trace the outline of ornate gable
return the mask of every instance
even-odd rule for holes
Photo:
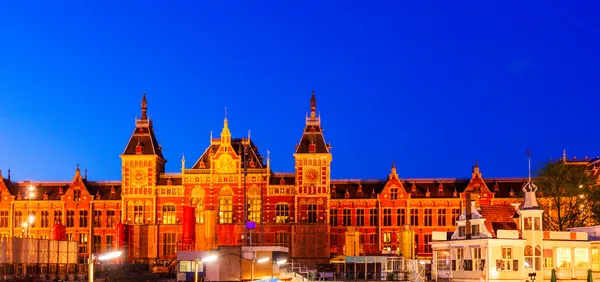
[[[86,186],[85,182],[81,175],[80,169],[78,164],[76,170],[73,180],[66,190],[62,196],[61,194],[61,199],[64,199],[65,196],[67,200],[72,200],[76,202],[85,201],[89,201],[93,200],[93,196],[90,193]]]
[[[388,179],[381,193],[384,198],[394,200],[402,199],[406,199],[410,198],[410,194],[405,190],[404,186],[398,178],[396,169],[395,164],[392,164],[391,172],[388,177]]]
[[[463,195],[468,192],[473,194],[475,197],[481,201],[490,201],[493,197],[493,193],[492,193],[483,179],[479,167],[477,160],[476,163],[473,167],[472,175],[471,179],[469,183],[465,189]]]
[[[14,200],[14,196],[15,197],[10,191],[7,185],[7,182],[10,186],[10,179],[4,179],[3,174],[2,176],[2,172],[0,169],[0,201]]]

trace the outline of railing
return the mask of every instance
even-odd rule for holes
[[[209,174],[211,173],[211,169],[186,169],[185,172],[187,174]],[[267,172],[266,167],[265,169],[257,168],[248,168],[247,171],[248,174],[263,174]],[[241,168],[241,172],[243,175],[243,168]]]

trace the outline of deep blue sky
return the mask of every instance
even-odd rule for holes
[[[597,107],[600,93],[600,23],[598,2],[500,1],[336,1],[181,1],[114,1],[41,1],[37,2],[7,1],[0,4],[0,169],[11,169],[14,180],[70,180],[77,163],[88,169],[91,180],[120,180],[120,155],[132,133],[143,91],[148,95],[149,113],[168,162],[167,171],[179,172],[183,153],[190,167],[208,146],[210,129],[218,137],[226,106],[233,136],[246,136],[248,128],[263,155],[270,149],[274,171],[292,171],[294,146],[300,140],[311,93],[315,89],[326,137],[333,146],[332,178],[384,178],[394,159],[401,177],[468,177],[474,160],[479,159],[484,177],[526,176],[526,149],[532,150],[534,162],[559,157],[565,147],[570,156],[600,155]]]

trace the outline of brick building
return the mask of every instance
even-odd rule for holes
[[[386,180],[338,180],[330,178],[332,157],[331,148],[323,136],[320,117],[316,113],[316,100],[313,92],[305,127],[295,153],[295,171],[291,173],[271,172],[269,157],[264,158],[250,138],[232,138],[226,118],[219,138],[213,138],[204,153],[189,167],[183,158],[179,172],[165,172],[165,162],[153,126],[147,115],[147,102],[144,94],[141,106],[142,113],[122,155],[122,178],[120,182],[89,181],[77,166],[71,182],[13,181],[0,173],[0,236],[27,236],[49,238],[53,222],[65,225],[67,240],[78,241],[81,261],[91,252],[98,253],[117,248],[120,222],[130,227],[127,240],[128,260],[151,263],[157,258],[172,258],[179,249],[207,250],[219,246],[234,246],[244,244],[278,245],[289,247],[291,257],[296,260],[323,263],[340,254],[363,254],[402,253],[409,256],[431,257],[430,243],[432,231],[452,231],[461,210],[461,200],[467,191],[475,194],[481,203],[496,205],[508,205],[522,201],[518,198],[525,179],[484,179],[477,164],[473,165],[471,179],[405,179],[399,177],[393,164]],[[194,207],[192,230],[184,231],[184,207]],[[414,233],[408,253],[400,237],[401,231],[408,229]],[[249,229],[244,242],[244,216],[257,225]],[[244,187],[246,187],[247,213],[243,212]],[[193,236],[192,240],[183,240],[186,235]]]

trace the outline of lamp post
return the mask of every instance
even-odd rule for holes
[[[270,278],[274,278],[274,273],[275,265],[282,265],[286,263],[287,261],[287,259],[280,259],[278,260],[273,262],[272,267],[272,277]]]
[[[255,263],[262,263],[266,262],[270,260],[270,258],[266,257],[265,257],[258,259],[254,259],[252,260],[251,277],[251,281],[254,281],[254,273]]]
[[[198,270],[199,262],[201,261],[202,263],[215,261],[217,258],[217,256],[215,255],[210,255],[200,260],[198,259],[196,259],[195,267],[194,272],[195,270],[194,281],[197,282],[198,282]]]
[[[123,252],[124,251],[112,251],[114,252],[109,252],[98,255],[90,254],[90,256],[88,260],[88,280],[89,282],[93,282],[94,280],[94,259],[99,259],[97,260],[103,261],[113,259],[121,256]]]
[[[25,223],[23,225],[26,229],[26,235],[28,239],[30,236],[30,232],[31,226],[35,221],[35,216],[31,215],[31,201],[32,199],[35,195],[34,190],[35,192],[35,187],[31,184],[28,188],[29,193],[28,194],[26,198],[28,199],[27,216]]]

